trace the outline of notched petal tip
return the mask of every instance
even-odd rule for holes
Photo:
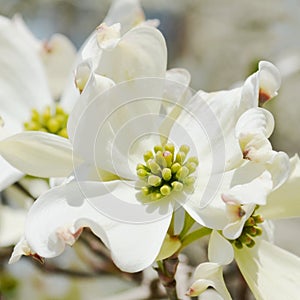
[[[196,290],[193,288],[191,286],[185,294],[187,296],[194,297],[192,296],[197,296]]]
[[[259,64],[259,104],[262,105],[277,95],[277,92],[280,87],[281,83],[281,76],[279,71],[278,68],[271,63],[266,61],[260,61]]]
[[[66,244],[72,246],[76,241],[79,237],[83,230],[83,228],[79,228],[79,229],[75,231],[74,228],[70,227],[61,227],[57,229],[56,232],[57,237],[61,240]]]
[[[32,250],[27,242],[25,238],[22,238],[16,245],[10,258],[8,263],[11,264],[15,263],[20,260],[23,255],[25,256],[29,256],[43,264],[44,262],[44,258],[39,255]]]
[[[106,50],[110,50],[116,47],[120,40],[121,36],[121,24],[119,23],[114,24],[108,27],[105,23],[101,23],[96,29],[96,35],[97,43],[100,49]]]

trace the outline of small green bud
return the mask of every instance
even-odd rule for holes
[[[47,123],[47,128],[48,128],[50,133],[56,133],[60,128],[60,124],[56,119],[52,118],[53,119],[49,119]]]
[[[56,106],[56,110],[55,110],[57,115],[65,115],[65,113],[63,109],[60,105],[58,105]]]
[[[156,187],[160,185],[161,183],[161,178],[158,176],[154,175],[150,175],[148,178],[148,184],[154,187]]]
[[[62,129],[58,132],[59,137],[60,136],[66,138],[68,138],[68,133],[66,128],[64,128]]]
[[[151,200],[154,201],[160,200],[162,198],[162,194],[160,193],[152,193],[151,196]]]
[[[256,216],[252,216],[257,224],[261,223],[265,222],[264,221],[263,217],[259,215],[254,215]]]
[[[245,227],[245,229],[244,229],[246,233],[250,235],[251,236],[255,237],[257,233],[256,229],[254,228],[256,227]]]
[[[48,105],[44,111],[43,110],[42,117],[44,123],[45,125],[50,118],[51,120],[51,110],[49,106]]]
[[[152,174],[159,175],[161,174],[161,169],[159,165],[154,159],[149,159],[151,160],[148,160],[147,164],[149,168],[150,169]]]
[[[155,159],[158,164],[161,168],[165,168],[167,167],[167,163],[164,157],[162,152],[160,151],[159,150],[156,154]]]
[[[189,158],[188,158],[187,162],[190,163],[195,163],[197,167],[199,165],[199,161],[198,161],[197,157],[191,157]]]
[[[255,245],[255,241],[252,239],[250,243],[249,243],[245,245],[249,248],[253,248]]]
[[[163,151],[163,147],[161,145],[158,145],[154,146],[154,152],[157,153],[159,151],[163,152],[161,151]]]
[[[36,131],[40,130],[41,127],[39,123],[34,121],[31,121],[29,122],[25,124],[24,123],[26,130]]]
[[[171,166],[171,170],[173,174],[177,173],[177,172],[181,167],[181,165],[180,164],[176,162],[177,163],[175,163]]]
[[[173,144],[169,143],[170,144],[166,144],[164,148],[165,148],[165,151],[169,151],[174,157],[174,154],[175,148]]]
[[[245,226],[254,226],[255,225],[255,221],[253,217],[249,217],[249,219],[245,222]]]
[[[163,154],[163,156],[166,162],[168,168],[170,168],[172,166],[173,162],[173,154],[169,151],[164,151]]]
[[[146,170],[142,169],[138,169],[137,171],[137,175],[141,178],[143,179],[149,175],[149,174]]]
[[[149,159],[153,159],[154,157],[153,153],[151,152],[153,151],[147,151],[144,155],[144,162],[145,160],[146,164]]]
[[[258,236],[262,235],[263,232],[262,228],[256,226],[254,227],[256,231],[256,236]]]
[[[149,188],[144,186],[144,188],[143,186],[141,190],[142,192],[145,196],[149,194],[150,193],[150,189]]]
[[[160,189],[161,194],[164,196],[166,196],[170,194],[171,193],[171,189],[170,186],[166,185],[163,185]]]
[[[243,248],[243,244],[240,242],[242,241],[236,240],[235,239],[234,244],[237,249],[242,249]]]
[[[178,170],[176,174],[176,178],[181,181],[182,181],[189,175],[189,171],[187,167],[184,166],[182,167]]]
[[[246,245],[251,243],[252,240],[251,237],[246,234],[242,234],[239,238],[239,239],[242,243]]]
[[[167,168],[164,168],[162,171],[162,176],[165,181],[169,181],[172,177],[172,174],[171,169]]]
[[[179,151],[182,152],[183,152],[187,155],[190,150],[190,147],[187,145],[184,145],[180,146],[180,147]]]
[[[175,191],[179,192],[183,190],[183,184],[181,182],[175,181],[171,183],[171,185],[174,190]]]
[[[32,109],[31,116],[31,120],[39,123],[40,121],[40,116],[37,110],[36,109]]]
[[[138,164],[136,168],[136,170],[143,169],[144,171],[147,167],[146,166],[142,164]]]
[[[183,182],[185,186],[186,185],[187,187],[192,186],[193,186],[195,182],[195,178],[194,176],[190,176],[185,178],[184,178]]]
[[[186,154],[183,152],[179,151],[176,155],[176,162],[177,162],[182,165],[183,164],[186,157]]]
[[[194,163],[192,162],[188,162],[183,166],[185,166],[189,169],[189,173],[191,174],[194,173],[197,167],[198,166]]]

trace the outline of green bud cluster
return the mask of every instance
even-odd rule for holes
[[[262,235],[262,228],[257,225],[261,224],[265,220],[259,215],[255,215],[255,210],[253,213],[248,219],[245,223],[242,233],[241,233],[240,237],[235,240],[232,241],[236,247],[236,248],[240,249],[244,246],[251,248],[255,245],[255,241],[254,238],[258,236]]]
[[[140,190],[145,196],[149,196],[151,201],[158,200],[165,196],[168,196],[173,191],[179,192],[182,191],[189,191],[193,189],[195,181],[195,177],[191,176],[195,171],[199,163],[196,157],[187,158],[187,155],[190,149],[187,145],[182,145],[177,153],[175,153],[175,148],[173,144],[167,144],[163,146],[159,145],[154,146],[153,151],[147,151],[144,155],[144,160],[145,164],[138,164],[136,168],[138,177],[147,184]]]
[[[55,110],[53,113],[48,105],[40,114],[36,109],[32,109],[31,116],[31,120],[24,123],[24,129],[30,131],[40,131],[47,132],[58,135],[63,137],[68,138],[67,130],[66,128],[69,115],[59,106],[56,106]]]

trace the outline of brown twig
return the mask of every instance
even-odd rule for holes
[[[179,300],[177,293],[175,276],[179,261],[177,253],[172,256],[162,261],[162,264],[159,264],[158,268],[156,268],[160,281],[165,288],[169,299],[172,300]]]

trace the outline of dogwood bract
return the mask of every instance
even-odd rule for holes
[[[75,75],[76,85],[74,83],[74,75],[70,76],[72,64],[75,60],[75,48],[67,38],[56,33],[48,42],[41,42],[34,37],[19,17],[12,20],[1,17],[0,28],[1,48],[0,63],[6,71],[1,73],[0,80],[2,87],[0,97],[1,113],[8,135],[24,130],[36,130],[49,132],[63,137],[67,137],[66,125],[69,113],[79,96],[78,88],[82,93],[84,86],[80,73]],[[101,75],[95,72],[93,78],[98,77],[97,84],[91,79],[90,85],[97,85],[97,93],[110,86],[111,80],[127,80],[130,73],[131,78],[147,76],[163,76],[166,68],[166,49],[165,42],[158,30],[151,26],[131,28],[144,20],[143,12],[138,1],[128,1],[126,6],[120,1],[115,1],[104,21],[87,40],[77,56],[75,69],[82,69],[82,64],[96,70],[101,69]],[[0,176],[0,190],[2,190],[22,177],[23,175],[1,158],[1,164],[3,171]],[[111,24],[115,20],[121,22],[110,27],[118,27],[119,40],[107,50],[102,44],[113,39],[110,34],[114,34],[105,23]],[[65,176],[69,175],[68,171],[62,171],[63,167],[67,170],[71,164],[67,164],[58,168],[55,176]],[[46,137],[54,142],[63,140],[55,135]],[[55,102],[61,95],[61,107],[55,107]],[[63,142],[68,149],[68,141]],[[68,76],[70,83],[66,84]],[[121,29],[125,36],[121,36]]]
[[[222,99],[216,94],[196,93],[190,100],[186,96],[186,84],[177,89],[179,97],[175,103],[173,97],[168,98],[170,91],[169,85],[174,86],[174,81],[169,81],[162,78],[147,78],[129,81],[112,87],[96,97],[87,100],[84,112],[75,108],[71,116],[68,126],[69,137],[73,145],[74,159],[80,162],[75,164],[74,177],[68,184],[52,189],[37,200],[30,211],[26,222],[24,250],[21,243],[17,248],[16,257],[23,253],[47,257],[54,257],[63,251],[65,244],[73,244],[84,226],[88,226],[99,236],[111,251],[115,263],[122,269],[128,271],[137,271],[145,268],[155,261],[167,233],[173,213],[178,204],[184,207],[193,218],[201,224],[213,228],[223,227],[225,218],[219,215],[221,211],[209,204],[220,198],[223,191],[231,186],[236,187],[238,195],[245,195],[256,185],[256,195],[263,203],[273,184],[272,173],[263,166],[250,162],[243,165],[245,161],[235,131],[236,124],[243,112],[257,105],[262,74],[272,82],[275,67],[265,61],[258,72],[250,77],[241,88],[222,92]],[[28,132],[5,140],[1,144],[1,154],[24,171],[29,167],[21,160],[15,159],[15,154],[8,155],[11,143],[19,142],[28,146],[27,161],[34,161],[30,148],[33,143],[39,151],[45,151],[45,139],[38,147],[40,132]],[[57,142],[55,148],[64,155],[55,157],[56,163],[70,154]],[[48,151],[45,171],[53,172],[49,166],[54,159]],[[38,175],[44,160],[40,160],[34,171]],[[256,118],[257,110],[250,110]],[[233,167],[242,166],[241,170]],[[79,99],[78,105],[82,107]]]
[[[300,263],[299,257],[285,250],[280,248],[272,243],[272,233],[268,229],[268,221],[276,219],[299,217],[300,213],[299,197],[296,191],[299,183],[299,159],[297,155],[290,159],[291,166],[289,176],[286,182],[269,194],[266,204],[258,207],[253,214],[255,206],[250,207],[249,213],[247,213],[248,208],[242,207],[246,211],[244,215],[236,218],[236,225],[231,224],[231,231],[228,231],[228,226],[223,229],[222,235],[214,230],[210,239],[208,250],[209,262],[199,265],[194,274],[194,282],[187,293],[190,295],[199,295],[210,286],[214,288],[224,299],[232,299],[224,284],[222,274],[222,266],[229,264],[234,258],[250,288],[257,299],[281,299],[285,297],[293,298],[298,292],[298,284],[300,277],[299,267]],[[208,268],[213,271],[206,273],[200,271]],[[270,287],[276,282],[276,290]],[[236,209],[241,209],[241,206],[236,205]]]

